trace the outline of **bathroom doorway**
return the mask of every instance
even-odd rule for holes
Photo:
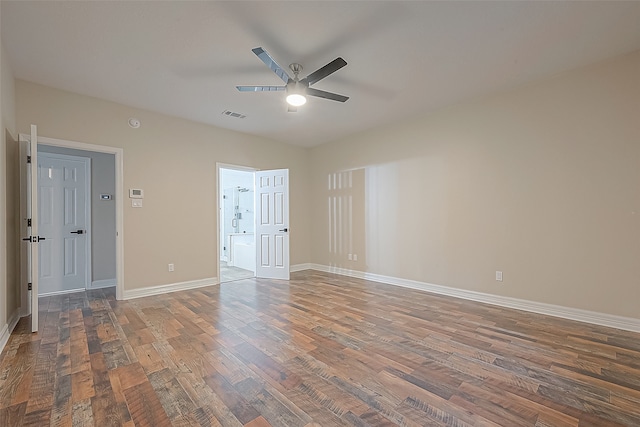
[[[255,230],[254,171],[249,169],[226,166],[219,168],[219,226],[220,246],[219,250],[220,256],[220,283],[255,277],[256,265]]]

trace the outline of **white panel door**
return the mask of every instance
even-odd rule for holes
[[[89,216],[88,209],[88,181],[89,159],[86,158],[41,152],[38,159],[38,196],[39,230],[40,236],[46,239],[39,244],[39,295],[83,289],[87,286],[89,278],[89,266],[87,254],[88,244],[87,224]]]
[[[289,279],[289,204],[288,169],[260,171],[255,173],[256,203],[256,277],[266,278]]]
[[[38,210],[37,206],[38,202],[37,181],[37,161],[38,157],[37,146],[37,125],[31,125],[30,132],[30,138],[27,151],[29,160],[26,171],[27,191],[27,201],[26,212],[28,220],[27,232],[29,237],[22,239],[29,242],[29,249],[27,252],[27,280],[30,286],[28,291],[31,304],[32,332],[37,332],[39,319],[38,288],[39,290],[38,281],[39,274],[38,263],[38,250],[40,238],[38,236]]]

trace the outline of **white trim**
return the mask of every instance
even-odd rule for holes
[[[20,318],[19,314],[19,310],[15,310],[8,320],[8,324],[5,324],[0,332],[0,354],[3,351],[10,337],[10,336],[18,322]]]
[[[337,267],[311,263],[309,268],[315,270],[331,273],[414,289],[464,299],[556,317],[629,331],[640,332],[640,319],[632,318],[550,304],[502,296],[454,288],[446,286],[358,271],[345,269]]]
[[[21,318],[21,317],[25,317],[30,315],[30,309],[29,311],[30,306],[28,305],[26,305],[23,307],[18,308],[19,312],[18,316]]]
[[[124,293],[124,299],[132,299],[168,293],[177,291],[186,290],[209,286],[217,285],[219,284],[217,276],[212,278],[209,278],[182,282],[171,284],[148,287],[138,289],[126,290]]]
[[[240,171],[250,172],[254,172],[258,170],[259,169],[254,168],[254,167],[231,164],[219,162],[216,162],[216,166],[219,171],[220,168],[225,169],[230,169]]]
[[[106,146],[66,140],[44,137],[38,137],[38,143],[46,145],[103,153],[114,154],[115,160],[115,193],[114,197],[116,205],[116,300],[120,300],[124,299],[124,229],[123,225],[124,221],[123,176],[124,167],[123,162],[124,150],[118,147]],[[19,134],[20,140],[26,141],[30,140],[30,135]]]
[[[311,267],[317,264],[305,263],[300,264],[290,265],[290,272],[297,272],[316,268]]]
[[[116,279],[104,279],[100,280],[96,280],[91,282],[89,287],[88,290],[93,289],[97,289],[109,287],[113,287],[117,285],[117,283]]]
[[[46,297],[51,296],[68,294],[72,293],[83,292],[87,290],[84,286],[83,288],[79,288],[67,290],[63,290],[44,293],[39,294],[39,297]]]
[[[27,210],[27,182],[28,166],[27,162],[28,148],[28,144],[25,139],[25,135],[21,134],[19,136],[20,164],[20,216],[21,220],[20,227],[20,235],[24,236],[28,235],[28,231],[26,218],[28,217]],[[28,252],[30,249],[28,244],[22,244],[20,248],[20,270],[21,318],[31,314],[31,308],[30,291],[27,290],[28,276]]]

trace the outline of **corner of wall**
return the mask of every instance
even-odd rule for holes
[[[1,354],[9,340],[10,336],[17,324],[20,318],[20,310],[15,310],[11,315],[7,321],[7,323],[0,328],[0,352]]]

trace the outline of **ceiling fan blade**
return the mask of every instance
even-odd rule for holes
[[[347,101],[350,97],[320,90],[313,88],[307,88],[306,92],[308,96],[309,95],[336,101],[343,102]]]
[[[256,48],[252,49],[253,53],[257,55],[276,75],[286,83],[288,83],[291,78],[283,68],[277,64],[277,63],[261,46]]]
[[[236,86],[237,89],[242,92],[261,92],[280,91],[284,91],[286,88],[286,86]]]
[[[309,84],[307,85],[312,85],[318,81],[328,76],[348,64],[343,58],[339,57],[317,70],[310,74],[305,78],[301,80]]]

